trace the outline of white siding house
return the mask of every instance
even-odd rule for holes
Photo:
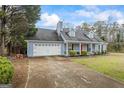
[[[48,29],[39,28],[37,32],[34,36],[27,39],[27,54],[29,57],[44,56],[48,56],[63,55],[67,56],[69,55],[68,52],[70,50],[74,50],[80,53],[82,52],[80,51],[86,51],[90,53],[97,52],[107,51],[107,43],[102,40],[97,36],[95,35],[93,31],[88,32],[84,31],[79,31],[72,28],[66,29],[63,28],[63,22],[61,21],[57,23],[57,28],[56,30],[52,30]]]

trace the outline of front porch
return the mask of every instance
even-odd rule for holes
[[[86,51],[88,55],[92,55],[97,53],[101,53],[107,50],[106,47],[106,45],[105,44],[95,43],[65,43],[64,46],[64,51],[65,49],[64,54],[65,56],[69,56],[69,51],[72,50],[76,51],[77,53],[77,55],[83,55],[81,53],[83,52],[81,51]]]

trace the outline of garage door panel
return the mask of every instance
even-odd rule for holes
[[[51,43],[43,43],[45,44],[42,43],[40,44],[34,44],[34,49],[33,47],[34,51],[33,52],[34,56],[46,56],[49,55],[47,56],[52,55],[61,55],[61,44],[53,43],[55,44]],[[39,47],[39,45],[40,45],[40,46]]]

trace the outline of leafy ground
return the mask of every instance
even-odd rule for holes
[[[111,53],[107,55],[97,56],[90,57],[76,58],[72,58],[72,61],[78,63],[85,65],[90,68],[97,71],[107,75],[111,76],[111,77],[124,82],[124,53]]]
[[[18,59],[14,60],[12,60],[12,64],[14,65],[14,73],[12,81],[13,87],[16,87],[21,88],[25,87],[26,82],[28,73],[28,63],[29,63],[27,58],[22,59],[18,60],[20,59],[16,60]]]

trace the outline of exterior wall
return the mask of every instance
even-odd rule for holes
[[[79,44],[74,44],[74,45],[73,49],[77,51],[80,51],[79,46]]]
[[[98,52],[99,50],[99,45],[97,44],[95,44],[95,52]]]
[[[72,44],[73,44],[73,50],[80,51],[79,43],[76,44],[71,43],[70,43],[68,47],[68,50],[72,50]]]
[[[103,51],[107,51],[107,44],[103,44]]]
[[[92,44],[92,51],[95,52],[95,44]]]
[[[87,44],[87,52],[90,52],[91,51],[90,44]]]
[[[33,55],[33,43],[31,42],[27,42],[27,55],[28,57],[32,57]]]

